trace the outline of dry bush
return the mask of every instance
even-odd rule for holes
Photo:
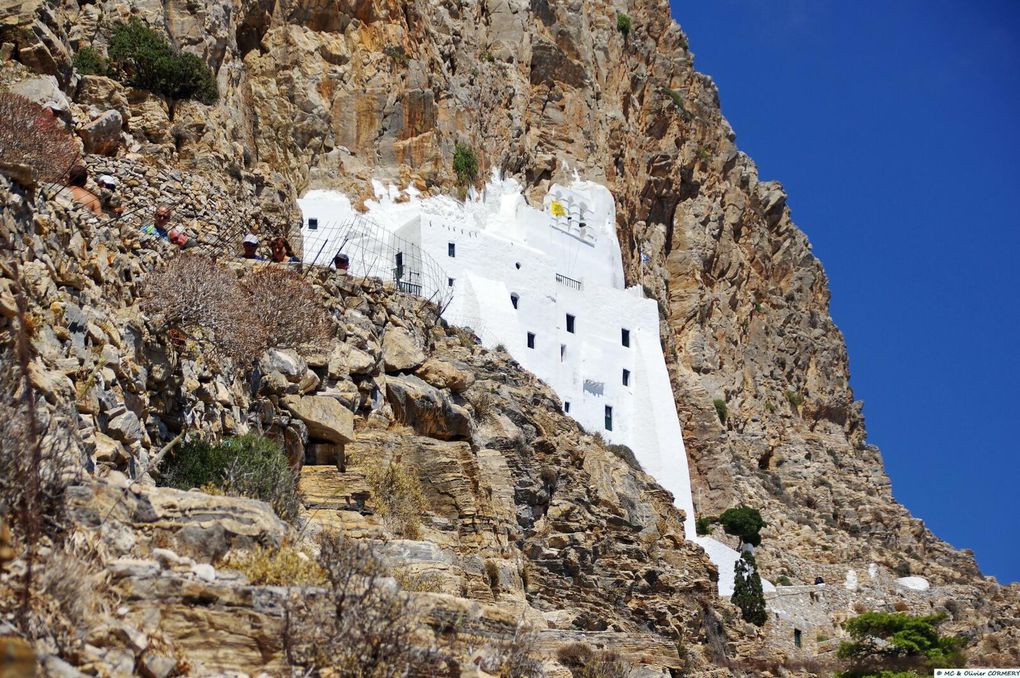
[[[249,308],[248,297],[230,268],[206,256],[182,252],[160,269],[146,276],[142,291],[142,310],[150,315],[157,327],[163,329],[175,328],[186,333],[200,331],[210,334],[211,342],[226,355],[239,361],[249,362],[262,353],[266,344],[266,333]]]
[[[544,675],[541,661],[536,654],[537,635],[531,627],[522,622],[517,626],[513,635],[498,643],[494,649],[494,653],[480,663],[480,668],[501,678],[538,678]]]
[[[390,530],[408,539],[418,539],[421,535],[421,515],[430,508],[420,480],[413,471],[396,461],[391,461],[388,465],[372,464],[366,470],[366,478],[377,503],[377,510]]]
[[[320,538],[319,564],[325,573],[328,591],[325,601],[317,601],[307,595],[294,598],[288,606],[284,641],[290,663],[316,671],[329,667],[338,675],[350,678],[394,678],[409,674],[430,675],[436,660],[432,653],[415,647],[413,638],[419,625],[418,614],[410,597],[401,591],[369,543],[349,539],[334,533],[324,533]]]
[[[299,273],[288,267],[271,265],[258,268],[245,276],[241,283],[249,297],[248,304],[254,318],[265,330],[268,346],[294,347],[306,344],[319,344],[327,342],[333,336],[333,325],[315,290]]]
[[[443,578],[434,572],[418,573],[413,572],[407,569],[401,569],[393,571],[393,576],[403,591],[416,592],[438,593],[443,591]]]
[[[0,92],[0,169],[21,181],[45,181],[56,182],[62,180],[79,157],[78,147],[72,135],[47,111],[37,104],[22,96],[9,92]]]
[[[573,678],[625,678],[629,673],[629,666],[622,660],[618,654],[610,650],[604,651],[598,651],[583,643],[573,643],[560,648],[557,653],[557,659],[564,666],[569,669]]]
[[[252,584],[277,586],[286,585],[323,585],[326,581],[325,574],[320,566],[304,553],[288,546],[276,549],[259,546],[253,550],[238,554],[232,554],[222,563],[226,567],[236,569],[243,573]]]

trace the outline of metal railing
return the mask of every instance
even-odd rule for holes
[[[556,275],[556,281],[559,283],[576,290],[581,291],[583,288],[583,284],[582,282],[568,277],[558,273]]]
[[[422,285],[398,280],[396,282],[398,290],[405,293],[421,296],[422,290]]]

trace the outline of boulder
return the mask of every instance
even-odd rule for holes
[[[341,404],[337,399],[326,396],[287,396],[283,401],[284,406],[295,416],[307,425],[310,437],[324,440],[339,444],[343,444],[353,439],[353,413]]]
[[[121,143],[121,132],[123,125],[123,117],[121,113],[115,110],[108,110],[79,131],[79,135],[82,139],[87,153],[106,155],[114,155]]]
[[[212,560],[226,552],[226,548],[249,548],[254,545],[280,546],[287,532],[287,526],[266,502],[240,497],[211,495],[202,492],[181,490],[165,487],[150,487],[135,483],[124,489],[103,483],[69,487],[66,494],[69,518],[77,523],[96,527],[109,520],[118,521],[148,532],[154,537],[169,538],[176,542],[177,550],[197,559]]]
[[[469,438],[471,433],[471,420],[467,410],[451,402],[446,394],[417,377],[412,375],[398,377],[394,376],[388,377],[386,383],[387,398],[397,420],[410,426],[421,435],[447,440]]]
[[[77,91],[76,100],[83,106],[93,106],[101,110],[111,108],[121,113],[123,121],[128,119],[130,111],[130,106],[126,94],[126,88],[115,80],[104,76],[92,75],[86,75],[81,78]]]
[[[143,433],[141,423],[137,415],[133,412],[128,410],[112,418],[107,425],[107,430],[110,435],[120,441],[126,443],[131,443],[141,440]]]
[[[357,348],[345,343],[339,343],[330,354],[328,361],[328,373],[331,378],[337,379],[345,376],[345,371],[350,374],[357,375],[370,374],[377,361],[369,354]]]
[[[382,348],[384,364],[387,372],[395,372],[411,370],[422,364],[425,360],[425,354],[405,328],[390,325],[385,331]]]
[[[14,84],[10,89],[11,92],[21,95],[37,104],[44,106],[50,103],[55,103],[59,105],[61,111],[69,111],[70,101],[60,88],[56,77],[49,75],[44,75],[38,77],[27,79]]]
[[[428,383],[439,388],[448,388],[457,393],[463,392],[474,383],[474,375],[469,372],[459,369],[451,363],[430,357],[415,373]]]

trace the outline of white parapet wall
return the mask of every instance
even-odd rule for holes
[[[615,201],[604,186],[576,179],[570,186],[553,185],[539,210],[527,204],[517,181],[493,177],[483,190],[463,203],[444,196],[422,199],[412,188],[403,193],[376,184],[377,200],[367,202],[367,213],[359,218],[346,196],[331,191],[310,191],[299,202],[304,218],[303,234],[306,261],[326,264],[338,250],[352,250],[351,275],[390,276],[402,282],[417,274],[409,262],[432,257],[443,273],[418,277],[421,296],[450,299],[443,316],[452,324],[471,327],[489,349],[501,345],[524,367],[550,385],[562,399],[564,411],[589,431],[601,433],[610,443],[629,446],[644,470],[674,495],[675,504],[686,513],[685,530],[688,538],[702,546],[720,569],[719,594],[730,595],[737,552],[714,539],[697,536],[687,455],[660,339],[657,301],[645,297],[640,287],[626,288],[616,228]],[[358,218],[369,220],[389,241],[386,247],[374,247],[351,238],[349,224]]]

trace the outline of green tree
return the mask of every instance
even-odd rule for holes
[[[836,656],[847,662],[847,670],[838,675],[844,678],[871,678],[892,675],[931,674],[934,668],[960,667],[965,662],[962,649],[966,642],[962,637],[942,637],[936,628],[946,619],[945,615],[915,616],[898,613],[868,612],[847,621],[844,626],[853,640],[841,642]]]
[[[761,542],[760,530],[766,526],[759,511],[753,508],[742,506],[728,509],[719,516],[719,521],[722,525],[726,533],[738,537],[744,543],[758,546]]]
[[[621,13],[617,13],[617,30],[623,35],[626,40],[632,28],[632,20],[627,14]]]
[[[218,98],[217,84],[211,70],[199,56],[178,50],[160,33],[148,27],[136,17],[132,17],[127,23],[119,22],[114,26],[108,49],[109,58],[121,80],[134,87],[145,89],[170,99],[171,107],[176,101],[192,99],[208,104],[215,103]]]
[[[478,171],[478,164],[475,152],[470,146],[461,143],[457,143],[455,149],[453,165],[459,184],[464,185],[472,183],[476,180]]]
[[[734,591],[731,597],[731,602],[739,608],[743,619],[748,622],[762,627],[765,623],[767,618],[765,601],[760,577],[756,568],[756,564],[753,554],[745,551],[734,565]]]

